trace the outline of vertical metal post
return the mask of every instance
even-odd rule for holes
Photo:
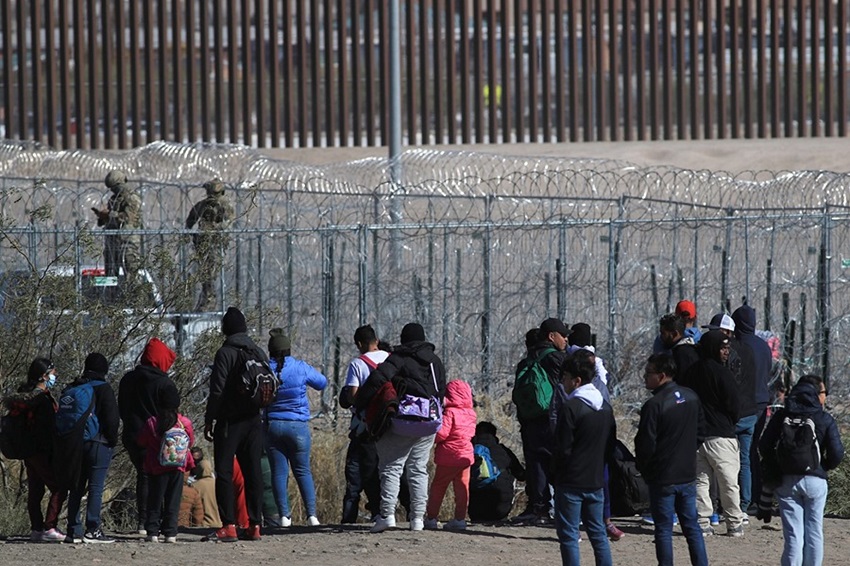
[[[830,260],[832,256],[831,249],[831,221],[828,203],[824,211],[819,267],[820,274],[819,291],[819,306],[820,328],[822,336],[821,359],[823,380],[825,384],[829,386],[829,339],[830,331],[829,327],[830,311]]]
[[[294,227],[293,223],[294,213],[292,202],[293,198],[291,189],[287,188],[286,194],[287,208],[286,215],[287,219],[286,228],[286,273],[287,287],[286,292],[287,314],[287,331],[291,333],[294,323],[293,286],[294,265],[293,256],[293,231]]]
[[[617,257],[619,244],[615,239],[616,221],[610,221],[608,225],[609,248],[608,269],[608,334],[607,359],[610,360],[612,369],[617,367],[617,350],[615,346],[616,304]]]
[[[800,318],[800,337],[799,358],[801,366],[805,363],[805,351],[806,347],[805,345],[806,335],[805,328],[806,330],[807,308],[807,294],[804,292],[800,294],[801,309]]]
[[[482,352],[482,376],[484,383],[484,391],[489,394],[490,390],[492,365],[491,352],[491,304],[492,286],[491,255],[492,229],[488,220],[482,241],[483,271],[483,310],[481,320]],[[489,207],[492,197],[488,196],[488,219],[489,221]]]
[[[367,231],[365,226],[361,225],[358,228],[358,314],[359,326],[366,325],[367,314],[368,310],[367,305],[367,254],[366,250],[367,244]]]
[[[658,290],[657,279],[657,274],[656,267],[653,263],[650,267],[651,285],[651,290],[653,301],[654,314],[656,319],[660,319],[659,304]]]
[[[389,138],[388,142],[389,150],[390,172],[391,179],[394,184],[398,182],[400,177],[401,129],[401,74],[400,45],[400,15],[399,0],[387,0],[389,21],[389,106],[390,110],[389,117]]]
[[[764,310],[765,312],[764,320],[765,330],[771,330],[771,314],[772,292],[772,280],[773,274],[772,259],[767,259],[766,280],[766,290]]]
[[[329,351],[331,331],[331,315],[330,308],[332,289],[331,261],[330,254],[331,253],[329,240],[327,232],[322,231],[320,239],[321,243],[322,287],[321,285],[322,307],[322,367],[325,368],[329,367]]]
[[[752,296],[750,284],[749,241],[749,218],[745,217],[744,220],[744,249],[745,259],[744,263],[745,275],[745,294],[748,298]],[[746,127],[752,127],[748,122]]]
[[[693,302],[698,305],[698,288],[699,250],[699,230],[695,228],[693,239],[694,256],[693,259],[694,263],[693,268]]]
[[[449,280],[448,269],[449,271],[449,235],[448,228],[445,228],[443,235],[443,278],[442,287],[443,291],[442,304],[442,329],[441,344],[439,350],[447,352],[448,336],[449,315],[448,304]]]
[[[563,217],[559,226],[558,257],[556,261],[556,287],[557,315],[562,321],[567,319],[567,310],[565,293],[566,281],[567,228]]]

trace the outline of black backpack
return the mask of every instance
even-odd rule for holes
[[[247,350],[243,350],[242,359],[242,370],[240,384],[240,392],[251,400],[256,407],[264,408],[271,404],[275,398],[277,391],[282,384],[280,377],[271,368],[268,362],[261,358],[254,355]]]
[[[612,461],[609,464],[609,485],[612,516],[630,516],[646,512],[649,508],[649,487],[636,466],[635,458],[628,449],[621,441],[617,440]]]
[[[33,425],[32,412],[25,410],[20,411],[14,410],[0,419],[0,452],[8,459],[22,460],[35,455],[39,447],[32,441],[33,433],[32,429]]]
[[[784,415],[777,444],[776,451],[779,467],[784,475],[802,475],[820,467],[821,452],[816,433],[814,421],[809,417],[804,416]]]

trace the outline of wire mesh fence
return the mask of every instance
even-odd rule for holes
[[[617,161],[540,159],[412,150],[401,157],[401,177],[391,183],[382,160],[367,160],[320,168],[272,160],[241,148],[155,144],[122,154],[35,151],[22,146],[1,147],[3,236],[0,257],[5,270],[45,266],[63,252],[60,262],[102,266],[97,239],[104,237],[89,209],[102,203],[108,194],[100,179],[113,167],[125,168],[144,199],[143,255],[166,249],[175,258],[173,273],[159,274],[161,284],[183,280],[197,268],[185,220],[193,202],[204,196],[199,183],[217,175],[226,182],[237,213],[217,282],[219,309],[235,303],[263,314],[254,333],[260,338],[273,326],[284,326],[293,336],[293,353],[320,367],[338,384],[354,351],[351,337],[356,326],[369,322],[392,343],[406,321],[421,321],[453,377],[462,377],[497,399],[508,393],[516,363],[524,354],[524,333],[548,316],[590,324],[622,400],[635,405],[645,396],[639,373],[656,333],[658,318],[684,297],[696,302],[701,324],[715,313],[737,307],[744,297],[757,310],[759,326],[782,337],[788,363],[796,374],[812,371],[827,375],[836,402],[849,392],[845,375],[850,359],[846,337],[850,321],[846,269],[850,269],[849,175],[824,172],[749,172],[739,175],[658,167],[641,168]],[[95,242],[83,247],[80,234]]]

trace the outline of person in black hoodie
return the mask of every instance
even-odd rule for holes
[[[248,396],[240,391],[241,377],[247,357],[268,362],[267,356],[247,334],[247,323],[240,309],[230,306],[222,319],[222,333],[227,337],[216,353],[210,379],[210,390],[205,414],[204,437],[214,443],[214,461],[216,476],[216,497],[223,526],[214,533],[219,542],[237,542],[239,535],[236,530],[235,496],[233,485],[233,467],[234,455],[238,461],[245,479],[246,504],[249,517],[249,528],[240,535],[245,540],[261,540],[263,488],[261,461],[263,450],[262,424],[259,409]]]
[[[675,381],[679,381],[687,374],[690,369],[699,359],[699,354],[696,344],[698,343],[690,336],[686,335],[686,327],[684,319],[677,314],[670,314],[663,315],[659,321],[659,331],[662,344],[673,357],[677,370]]]
[[[644,378],[646,387],[652,391],[652,397],[641,407],[639,429],[635,439],[635,451],[636,465],[649,486],[650,504],[654,524],[656,554],[659,565],[673,564],[673,550],[672,539],[674,514],[678,516],[682,531],[687,540],[692,565],[707,565],[708,561],[696,507],[696,452],[702,442],[705,425],[701,403],[695,392],[672,381],[676,371],[675,363],[669,354],[655,354],[650,356],[645,367]]]
[[[701,529],[706,536],[714,533],[709,521],[713,511],[709,488],[712,476],[717,479],[720,499],[727,526],[727,536],[742,536],[745,515],[741,512],[738,479],[740,460],[736,433],[739,405],[737,389],[731,372],[726,365],[731,347],[729,339],[719,330],[709,330],[699,341],[700,360],[692,366],[685,376],[676,380],[679,384],[692,389],[699,396],[706,422],[705,439],[697,452],[697,502]]]
[[[497,436],[497,428],[492,423],[485,421],[477,424],[472,442],[473,446],[478,445],[486,447],[489,451],[492,462],[499,469],[499,476],[491,483],[483,486],[474,481],[470,482],[470,493],[468,511],[471,520],[477,522],[489,522],[500,521],[506,518],[512,509],[514,496],[514,485],[516,479],[523,481],[525,477],[525,470],[517,457],[510,449],[500,442]]]
[[[123,376],[119,383],[118,402],[120,416],[123,423],[122,442],[137,473],[136,480],[136,496],[138,516],[138,534],[147,534],[144,525],[147,509],[147,498],[149,486],[149,477],[143,470],[143,466],[145,450],[137,444],[136,440],[140,431],[149,417],[157,415],[162,407],[174,407],[180,405],[180,396],[175,384],[167,373],[176,359],[176,354],[157,338],[152,338],[145,347],[139,365]]]
[[[71,486],[68,502],[68,527],[65,542],[112,543],[115,539],[105,536],[101,528],[101,513],[102,499],[106,476],[112,459],[114,448],[118,444],[119,414],[117,402],[112,387],[105,381],[109,371],[109,363],[101,353],[91,353],[86,357],[82,376],[72,383],[71,388],[89,383],[93,386],[93,413],[97,418],[99,426],[97,434],[92,438],[83,442],[82,453],[82,463],[78,482]],[[85,534],[83,535],[80,514],[81,502],[83,495],[87,495],[85,523]]]
[[[427,466],[435,435],[431,434],[423,437],[411,437],[396,433],[392,426],[375,442],[379,461],[379,474],[381,486],[380,514],[376,520],[371,532],[382,532],[395,525],[395,512],[402,472],[407,470],[410,495],[410,530],[420,530],[424,529],[424,517],[428,495],[428,475]],[[443,363],[434,352],[436,346],[426,341],[423,327],[416,323],[407,323],[401,331],[401,345],[394,348],[392,354],[372,371],[369,377],[359,390],[355,399],[355,408],[363,411],[385,383],[390,382],[400,393],[426,398],[437,397],[441,403],[445,394],[446,380]]]
[[[771,379],[773,360],[770,348],[766,341],[755,335],[756,323],[756,311],[745,303],[731,314],[735,325],[735,334],[739,342],[748,346],[752,349],[755,386],[756,421],[751,442],[750,457],[750,462],[758,462],[759,457],[758,448],[759,439],[767,420],[767,408],[770,401],[769,387]],[[751,466],[751,493],[760,493],[761,489],[760,472],[760,466]]]
[[[774,491],[778,498],[785,542],[781,560],[781,564],[821,564],[823,560],[823,514],[828,491],[827,472],[838,467],[844,457],[844,449],[838,427],[834,419],[824,408],[828,392],[821,376],[805,375],[794,386],[786,399],[784,408],[779,409],[770,420],[759,443],[764,465],[772,465],[772,470],[765,469],[765,485],[770,477],[782,478]],[[809,419],[813,422],[820,458],[818,465],[802,474],[789,470],[777,455],[777,446],[787,417]]]
[[[39,357],[34,359],[29,368],[26,381],[20,385],[16,393],[5,398],[2,403],[9,414],[27,420],[26,443],[31,448],[30,453],[23,460],[27,474],[27,506],[31,527],[30,540],[34,542],[62,542],[66,536],[57,529],[59,514],[68,492],[57,481],[53,466],[55,415],[58,405],[51,392],[57,379],[55,366],[49,359]],[[46,516],[42,511],[42,500],[47,488],[50,492]]]

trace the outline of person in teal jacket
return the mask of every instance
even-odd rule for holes
[[[267,452],[272,472],[272,485],[280,516],[281,526],[291,525],[291,513],[287,490],[289,471],[291,467],[300,491],[308,517],[307,524],[314,527],[320,524],[316,512],[315,488],[310,465],[311,435],[308,423],[311,416],[307,394],[307,387],[321,391],[327,386],[327,378],[320,372],[305,362],[292,357],[290,340],[281,329],[271,329],[269,345],[270,366],[282,380],[275,399],[265,410],[265,419]]]

